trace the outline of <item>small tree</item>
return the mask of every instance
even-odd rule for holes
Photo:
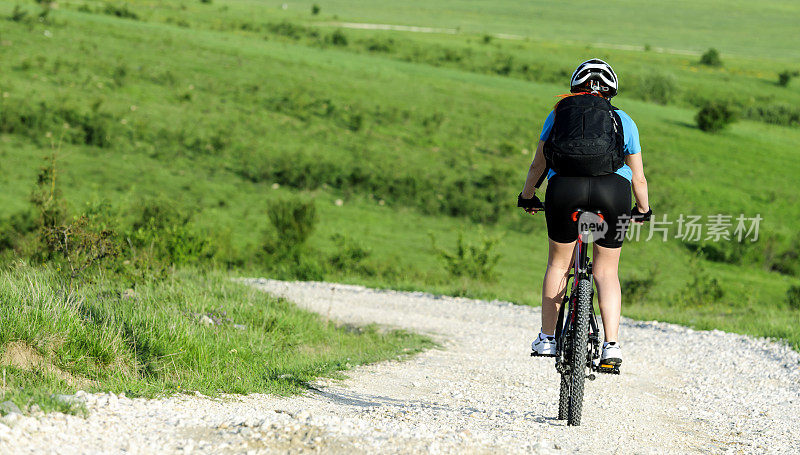
[[[720,131],[735,120],[736,116],[734,111],[728,104],[712,101],[705,104],[697,114],[695,118],[698,126],[702,130],[708,132],[715,132]]]
[[[711,48],[701,56],[700,63],[709,66],[721,66],[722,63],[719,52],[714,48]]]
[[[321,9],[319,5],[318,4],[314,4],[313,6],[312,4],[312,10],[311,8],[312,15],[317,15],[320,13]]]

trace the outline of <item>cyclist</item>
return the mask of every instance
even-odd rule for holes
[[[564,95],[546,119],[524,187],[518,198],[518,205],[531,214],[545,208],[535,193],[546,175],[548,179],[545,197],[547,208],[545,215],[549,240],[549,252],[542,293],[542,328],[531,348],[540,355],[556,354],[555,328],[559,308],[566,290],[566,283],[578,234],[577,222],[572,219],[572,213],[578,208],[601,212],[608,227],[606,235],[595,240],[593,248],[593,273],[596,284],[605,337],[601,359],[603,363],[619,366],[623,361],[618,338],[621,304],[621,290],[618,275],[618,266],[627,220],[641,223],[651,217],[637,126],[626,113],[612,106],[608,100],[617,94],[619,80],[610,65],[599,59],[590,59],[580,64],[571,76],[570,94]],[[631,185],[637,204],[631,209]]]

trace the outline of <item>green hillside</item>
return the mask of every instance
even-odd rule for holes
[[[758,242],[629,241],[622,258],[625,315],[782,338],[800,347],[798,199],[800,96],[795,79],[778,85],[778,73],[794,70],[796,9],[790,2],[668,2],[632,8],[618,1],[608,6],[619,13],[616,28],[599,21],[583,26],[592,12],[575,13],[572,6],[499,2],[494,10],[475,10],[475,2],[447,1],[435,12],[415,4],[329,2],[314,16],[309,3],[260,3],[236,1],[137,3],[65,2],[54,8],[0,1],[0,56],[6,67],[0,75],[0,154],[2,158],[3,256],[7,262],[66,269],[76,260],[45,235],[84,215],[93,240],[105,229],[114,241],[115,257],[94,260],[70,285],[100,274],[117,287],[153,287],[177,270],[193,287],[204,273],[195,268],[228,270],[232,274],[340,281],[537,304],[546,251],[545,220],[524,215],[513,207],[544,120],[577,62],[596,55],[609,61],[620,75],[621,91],[614,103],[631,115],[639,127],[652,204],[657,216],[730,214],[762,217]],[[741,119],[720,133],[706,133],[695,127],[696,110],[710,101],[725,103]],[[447,264],[441,250],[454,251],[459,235],[470,245],[500,259],[484,273],[462,272],[482,260],[466,257],[459,272]],[[458,28],[456,35],[344,29],[329,25],[340,20]],[[709,46],[721,50],[722,66],[701,65],[698,56],[655,52],[660,47],[704,52]],[[652,51],[599,48],[595,42],[652,46]],[[486,34],[521,34],[530,39],[500,39]],[[758,41],[739,30],[762,28]],[[652,28],[640,27],[641,18],[653,18]],[[664,14],[677,3],[681,14]],[[714,14],[720,7],[735,14]]]

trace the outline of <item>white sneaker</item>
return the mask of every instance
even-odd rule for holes
[[[609,342],[604,344],[603,351],[601,357],[601,364],[609,364],[615,366],[619,366],[622,362],[621,348],[617,342]]]
[[[539,356],[556,356],[556,341],[554,337],[545,335],[540,333],[538,337],[532,342],[531,347],[534,355]]]

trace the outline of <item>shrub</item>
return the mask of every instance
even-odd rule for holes
[[[35,215],[32,211],[28,210],[13,214],[1,220],[0,221],[0,252],[11,250],[18,251],[28,234],[34,232],[37,227]]]
[[[331,238],[336,247],[334,253],[329,256],[328,263],[333,270],[345,272],[353,272],[370,275],[374,275],[375,270],[365,265],[365,262],[372,253],[354,240],[342,234],[334,234]]]
[[[359,131],[363,125],[363,118],[362,114],[358,113],[353,113],[348,117],[347,124],[347,128],[352,131],[355,132]]]
[[[86,216],[81,216],[65,224],[44,229],[42,238],[43,242],[52,257],[56,254],[65,264],[63,270],[71,280],[79,277],[87,270],[118,256],[120,251],[113,231],[106,229],[99,229],[90,223]]]
[[[710,48],[701,56],[700,63],[704,65],[711,66],[717,66],[717,67],[722,65],[722,63],[719,52],[714,48]]]
[[[778,74],[778,85],[784,87],[788,86],[792,78],[800,75],[800,72],[786,70]]]
[[[0,132],[24,135],[36,141],[42,141],[50,133],[56,137],[58,141],[62,141],[69,143],[91,145],[105,148],[111,144],[111,129],[114,122],[110,115],[100,111],[97,102],[89,112],[65,103],[54,107],[43,101],[33,104],[28,101],[13,99],[3,103],[3,108],[0,112]]]
[[[26,19],[28,12],[22,9],[19,5],[15,5],[14,9],[13,9],[11,14],[8,19],[15,22],[22,22]]]
[[[701,306],[711,304],[719,301],[724,295],[724,291],[716,278],[709,276],[701,265],[695,259],[691,266],[691,279],[684,288],[672,301],[687,306]]]
[[[126,64],[121,64],[117,65],[112,73],[112,79],[117,87],[123,87],[128,71]]]
[[[335,46],[339,46],[344,47],[348,45],[348,41],[347,37],[342,30],[337,29],[328,36],[328,42]]]
[[[317,15],[320,13],[321,9],[319,5],[317,4],[313,4],[311,10],[312,15]]]
[[[677,90],[677,85],[674,76],[670,74],[656,73],[651,73],[646,75],[639,75],[634,81],[632,90],[637,97],[645,101],[650,101],[664,105],[669,103],[674,97]]]
[[[218,245],[209,236],[202,234],[192,221],[192,215],[175,208],[174,202],[158,199],[152,199],[144,201],[132,209],[134,219],[130,228],[126,233],[126,238],[133,250],[132,254],[139,257],[141,262],[163,262],[169,265],[183,265],[206,261],[214,257],[218,249]]]
[[[491,43],[492,39],[492,36],[488,34],[485,34],[482,39],[483,44],[487,44]]]
[[[287,21],[283,21],[279,23],[268,23],[266,27],[268,31],[274,34],[298,40],[303,37],[309,35],[310,31],[305,27]]]
[[[752,245],[749,243],[735,241],[725,242],[716,242],[704,241],[702,242],[683,242],[682,245],[689,250],[706,259],[713,262],[725,263],[738,265],[742,263],[745,257]]]
[[[514,61],[513,56],[509,55],[501,54],[496,56],[494,61],[491,66],[491,72],[496,74],[505,76],[509,75],[512,71],[514,66]]]
[[[271,202],[268,207],[268,218],[275,232],[268,234],[262,249],[270,255],[282,257],[287,256],[292,256],[296,258],[302,255],[305,244],[315,227],[318,220],[315,206],[313,201],[306,201],[299,198],[289,198]]]
[[[438,247],[431,233],[433,248],[443,261],[449,273],[456,277],[467,277],[491,282],[495,277],[494,269],[500,259],[500,255],[492,252],[497,243],[498,239],[487,236],[481,231],[481,238],[477,243],[469,244],[463,240],[463,234],[459,232],[455,251],[450,252]]]
[[[800,310],[800,286],[796,285],[792,285],[787,291],[786,297],[786,301],[789,307],[795,310]]]
[[[62,196],[60,188],[57,184],[57,155],[54,153],[45,158],[46,165],[40,168],[34,189],[31,194],[30,201],[34,207],[36,214],[36,225],[37,229],[49,229],[64,223],[67,218],[66,204]]]
[[[766,242],[764,254],[765,261],[764,264],[767,269],[784,275],[793,276],[800,275],[800,234],[798,234],[788,242],[780,242],[774,237],[770,237]]]
[[[363,42],[367,50],[371,52],[378,52],[389,53],[393,51],[395,44],[394,39],[390,38],[372,37],[367,39]]]
[[[121,18],[125,18],[135,20],[139,20],[139,16],[134,12],[129,9],[127,4],[120,5],[116,5],[111,3],[106,3],[102,11],[105,14],[115,16]]]
[[[767,105],[762,105],[752,106],[745,109],[743,115],[744,117],[760,121],[767,123],[785,126],[793,126],[800,125],[800,107],[794,105],[784,104],[771,104]]]
[[[621,286],[623,303],[627,304],[640,303],[648,296],[657,279],[657,268],[651,268],[645,276],[630,278],[622,280]]]
[[[708,132],[715,132],[720,131],[736,119],[735,111],[726,103],[711,101],[705,104],[700,110],[695,118],[698,126],[701,130]]]

